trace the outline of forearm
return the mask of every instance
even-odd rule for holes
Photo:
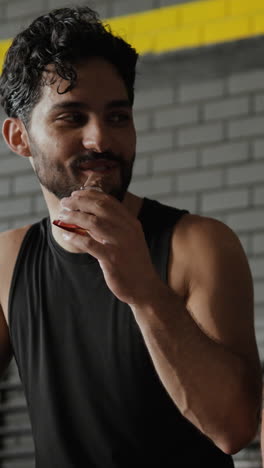
[[[210,338],[202,331],[186,309],[182,300],[164,284],[159,290],[155,289],[155,297],[149,304],[142,306],[131,306],[158,374],[167,391],[183,415],[222,449],[227,452],[234,452],[238,450],[250,440],[257,425],[259,394],[257,372],[250,368],[244,359]]]

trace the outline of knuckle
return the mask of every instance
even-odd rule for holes
[[[108,206],[108,199],[107,195],[102,195],[102,197],[98,198],[95,203],[98,208],[104,208]]]
[[[80,200],[81,198],[81,194],[79,192],[75,192],[71,195],[71,199],[76,200]]]
[[[94,227],[98,226],[99,222],[99,218],[97,216],[93,215],[90,217],[90,225],[94,226]]]

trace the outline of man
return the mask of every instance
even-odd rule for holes
[[[28,157],[40,182],[50,216],[35,224],[1,234],[1,364],[4,369],[13,351],[25,390],[35,443],[37,467],[98,467],[103,468],[148,466],[165,468],[198,466],[220,468],[234,466],[230,454],[238,451],[252,439],[258,426],[261,386],[260,367],[253,326],[252,282],[246,257],[236,236],[228,227],[218,221],[190,214],[128,192],[135,155],[136,139],[132,113],[135,70],[137,55],[134,49],[103,26],[94,12],[87,7],[56,10],[39,18],[16,37],[7,55],[0,83],[1,102],[8,116],[3,125],[3,135],[10,148],[21,156]],[[85,233],[68,232],[55,225],[53,221],[81,228]]]

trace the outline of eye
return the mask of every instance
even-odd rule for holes
[[[130,113],[124,112],[113,112],[115,113],[111,113],[108,117],[108,119],[111,123],[119,125],[125,124],[131,121],[131,117]]]
[[[84,124],[86,120],[86,116],[83,114],[79,112],[73,112],[69,113],[61,114],[61,115],[57,117],[57,120],[66,122],[74,124]]]

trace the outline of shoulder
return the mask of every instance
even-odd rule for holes
[[[18,254],[23,240],[31,225],[27,225],[17,229],[10,230],[0,233],[0,304],[2,309],[7,322],[8,320],[8,300],[10,287],[14,269]]]
[[[199,242],[203,240],[207,242],[211,242],[215,241],[224,235],[224,238],[232,239],[238,241],[238,237],[231,228],[222,222],[216,219],[208,217],[186,213],[180,221],[179,226],[175,227],[173,238],[177,238],[183,242],[194,243]]]
[[[246,256],[237,234],[228,226],[222,222],[212,218],[196,215],[186,214],[175,227],[173,232],[171,246],[171,268],[170,275],[173,282],[173,275],[176,275],[175,271],[180,265],[182,274],[185,279],[186,294],[194,284],[200,283],[204,280],[206,284],[214,274],[216,278],[225,275],[228,271],[233,274],[238,273],[244,274],[250,282],[250,273]]]
[[[172,239],[172,247],[176,249],[183,248],[186,255],[191,255],[195,254],[195,257],[208,251],[208,254],[212,253],[216,254],[228,251],[234,248],[239,251],[243,251],[240,241],[236,233],[228,226],[219,220],[197,215],[187,214],[182,217],[179,223],[174,229]]]
[[[27,225],[20,228],[5,231],[0,233],[0,258],[1,260],[6,257],[8,258],[11,254],[13,257],[13,253],[16,253],[16,250],[19,249],[26,234],[29,229],[30,229],[31,225]]]

